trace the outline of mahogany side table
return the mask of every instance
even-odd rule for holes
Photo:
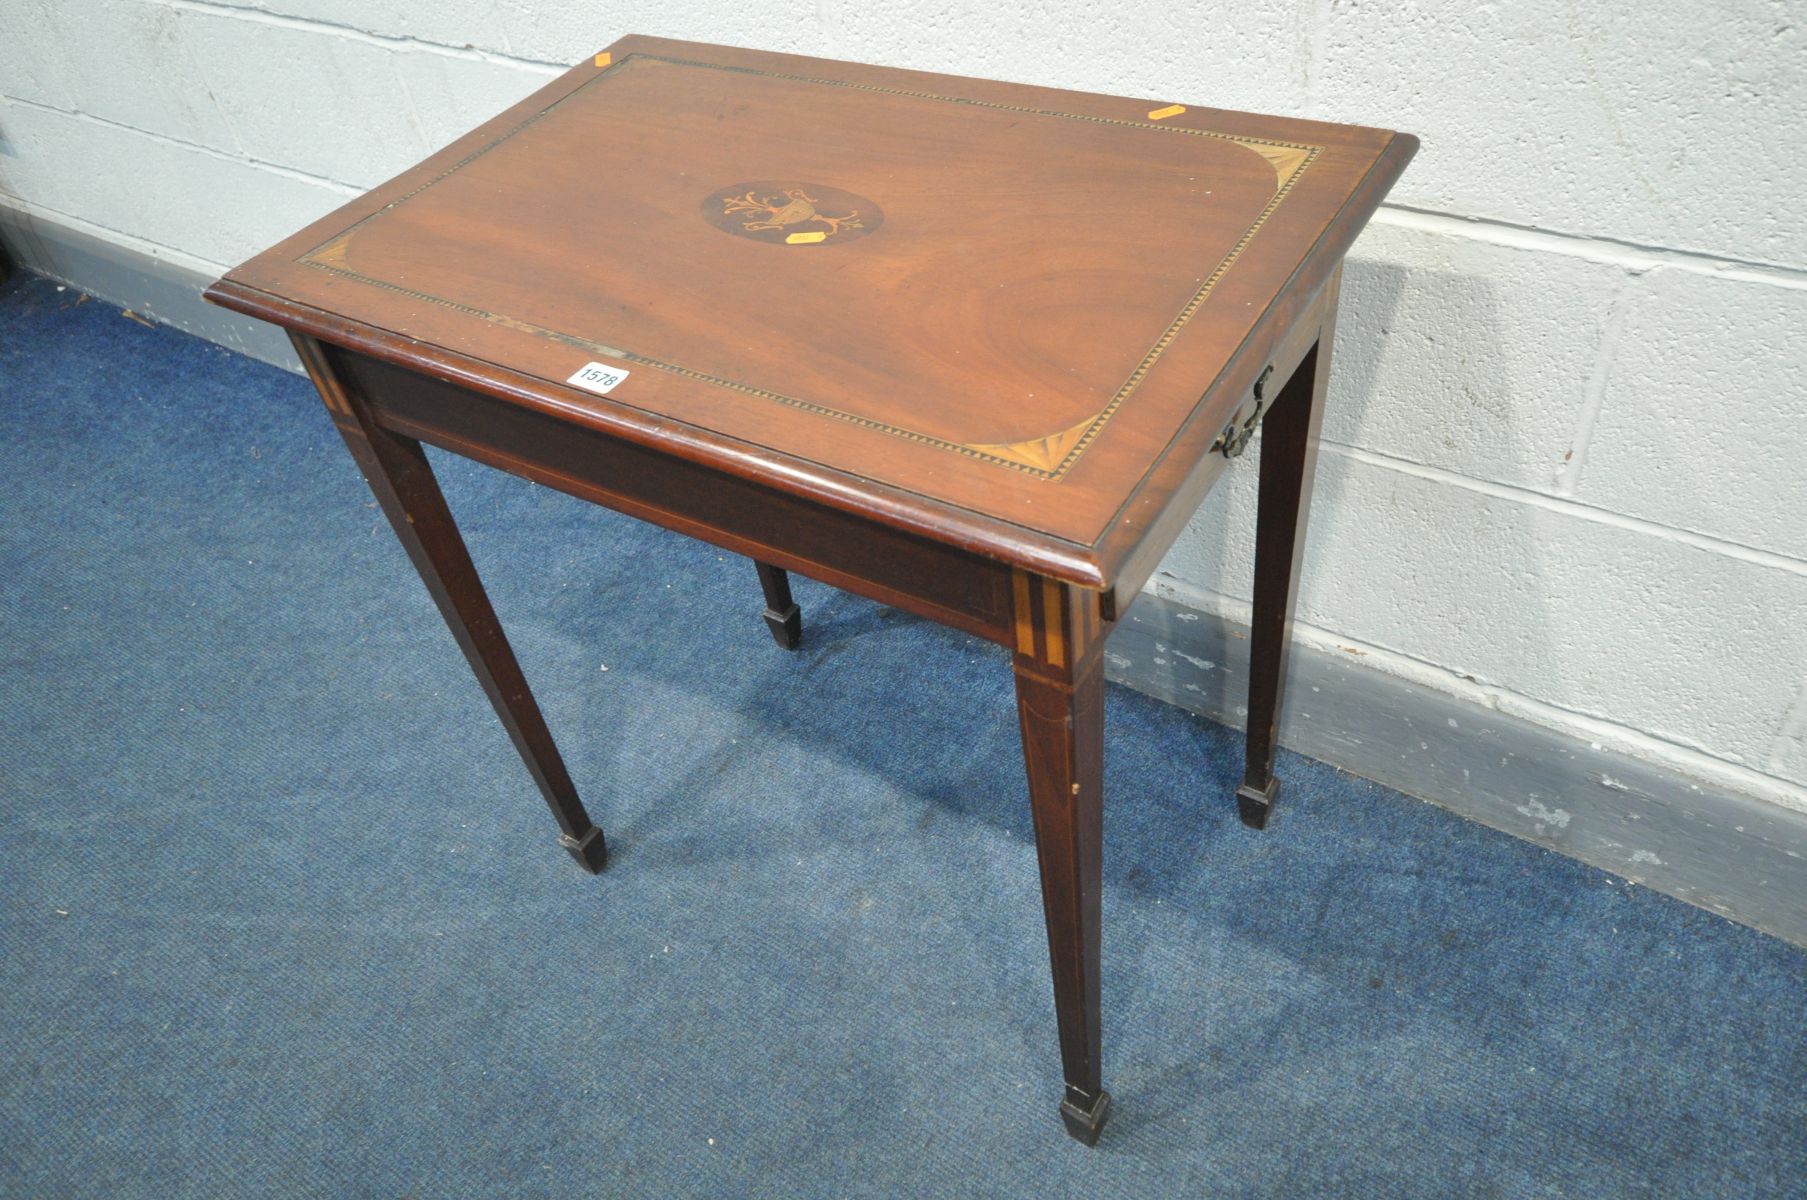
[[[286,327],[320,395],[554,814],[566,848],[592,872],[607,858],[483,590],[420,444],[425,442],[748,556],[757,563],[772,635],[794,647],[802,632],[785,573],[792,570],[999,643],[1012,655],[1051,959],[1068,1131],[1090,1145],[1104,1122],[1099,999],[1104,642],[1217,476],[1263,420],[1246,773],[1236,796],[1243,822],[1261,828],[1276,801],[1271,757],[1343,256],[1418,146],[1411,135],[632,36],[623,39],[418,165],[239,267],[207,290],[209,300]]]

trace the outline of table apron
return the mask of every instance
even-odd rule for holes
[[[1105,605],[1110,619],[1118,621],[1133,603],[1230,462],[1208,439],[1228,433],[1224,418],[1206,418],[1201,415],[1215,406],[1203,404],[1175,443],[1187,447],[1171,451],[1151,473],[1163,481],[1148,494],[1162,499],[1161,506],[1144,510],[1140,501],[1127,505],[1120,524],[1137,539],[1122,560]],[[1337,288],[1320,284],[1312,293],[1291,292],[1282,298],[1249,336],[1225,372],[1226,379],[1240,377],[1228,415],[1232,421],[1256,409],[1252,389],[1258,379],[1264,379],[1265,400],[1271,402],[1316,343],[1325,324],[1335,322]],[[1331,270],[1332,280],[1340,278],[1340,264]],[[1106,539],[1123,531],[1113,530]]]
[[[1010,567],[954,546],[911,535],[838,510],[500,400],[339,347],[326,346],[335,370],[380,425],[418,440],[660,526],[1006,645],[1014,641]]]

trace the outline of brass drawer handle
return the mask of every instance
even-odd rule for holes
[[[1218,438],[1213,448],[1220,450],[1227,459],[1232,459],[1242,454],[1252,436],[1265,407],[1265,385],[1274,368],[1270,363],[1263,371],[1253,386],[1254,406],[1249,416],[1241,422],[1233,418]]]

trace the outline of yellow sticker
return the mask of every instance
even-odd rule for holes
[[[1151,111],[1147,114],[1148,120],[1160,120],[1181,114],[1186,111],[1186,107],[1175,104]]]
[[[602,52],[595,55],[595,66],[600,68],[609,66],[612,60],[612,54],[609,52]]]
[[[827,236],[826,232],[819,231],[815,232],[801,232],[788,235],[786,239],[786,244],[803,244],[818,243],[824,241]]]

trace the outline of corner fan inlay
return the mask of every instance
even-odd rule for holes
[[[1001,460],[1019,468],[1054,479],[1059,478],[1138,384],[1174,335],[1183,326],[1267,218],[1313,156],[1317,148],[1253,140],[1229,138],[1266,159],[1276,172],[1276,189],[1272,200],[1215,272],[1209,278],[1106,407],[1084,421],[1055,434],[1007,444],[965,444],[963,448],[995,461]]]

